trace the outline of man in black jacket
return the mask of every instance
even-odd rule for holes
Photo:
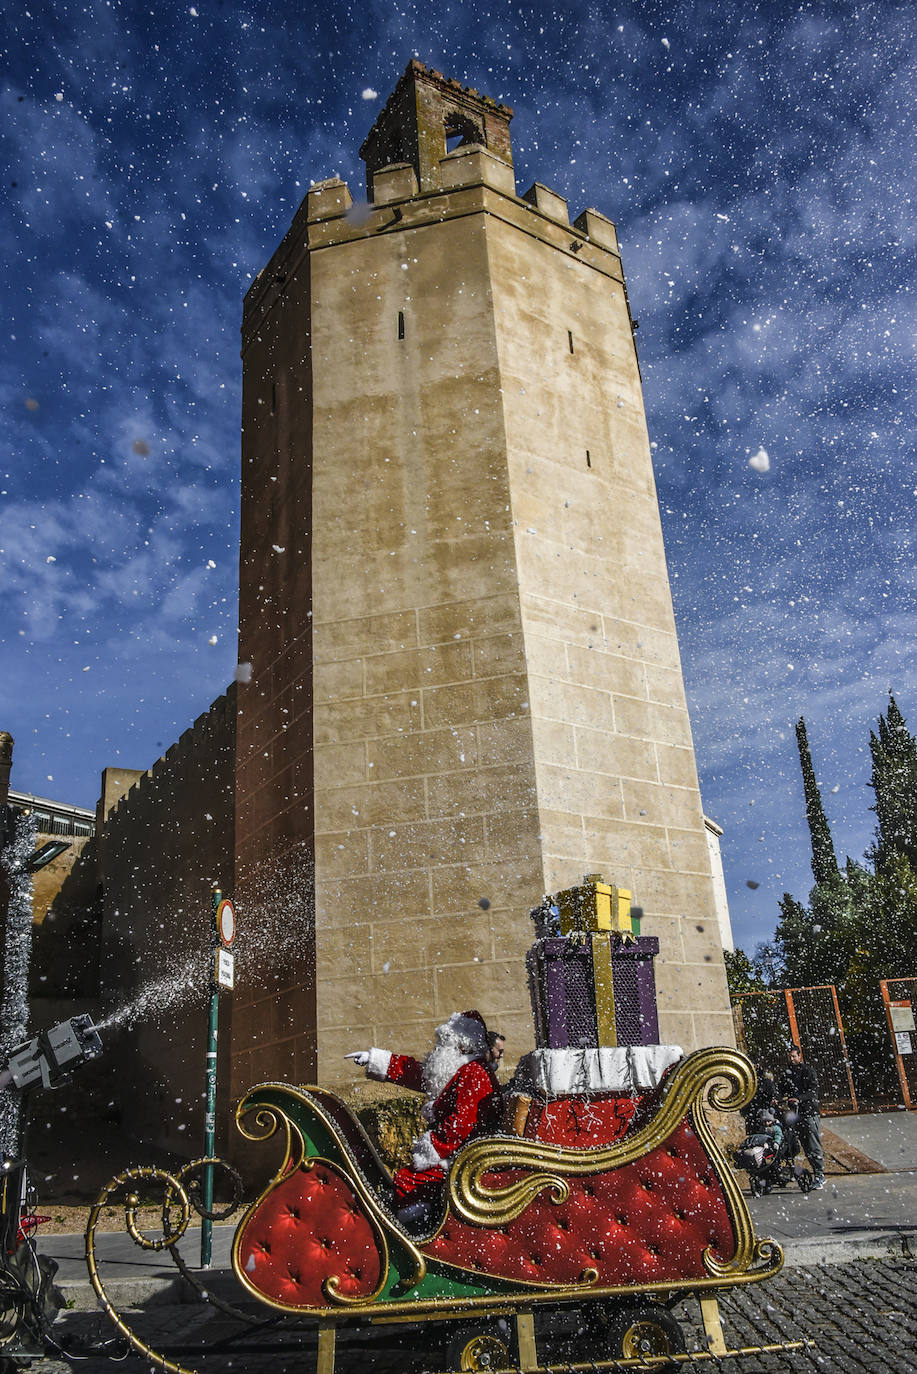
[[[813,1188],[823,1188],[825,1183],[823,1150],[821,1142],[817,1076],[812,1068],[804,1063],[801,1049],[795,1044],[788,1049],[788,1062],[778,1085],[779,1093],[785,1097],[790,1110],[798,1113],[796,1129],[802,1148],[813,1170]]]

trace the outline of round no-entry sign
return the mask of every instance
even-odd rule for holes
[[[217,912],[217,928],[220,939],[224,945],[231,946],[235,937],[236,925],[234,908],[230,900],[225,899],[220,902]]]

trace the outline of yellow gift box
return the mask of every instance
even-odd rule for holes
[[[561,935],[568,936],[577,932],[611,932],[632,933],[631,909],[631,891],[605,883],[601,874],[586,874],[582,885],[565,890],[556,895],[555,901],[559,910]]]

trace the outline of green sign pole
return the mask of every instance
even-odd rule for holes
[[[223,893],[217,888],[212,892],[211,937],[210,1001],[205,1069],[206,1099],[204,1134],[204,1157],[211,1158],[215,1153],[215,1129],[217,1090],[217,1046],[218,1032],[219,990],[215,974],[215,962],[220,942],[217,924],[217,914]],[[206,1269],[211,1266],[212,1244],[212,1221],[206,1215],[202,1218],[201,1239],[201,1268]],[[213,1171],[211,1165],[204,1165],[202,1179],[202,1206],[205,1213],[212,1210],[213,1196]]]

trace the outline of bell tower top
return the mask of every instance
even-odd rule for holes
[[[512,109],[412,59],[362,145],[359,154],[366,164],[368,193],[372,197],[372,177],[383,167],[404,162],[414,167],[421,193],[439,190],[442,186],[440,160],[456,146],[477,144],[513,166],[509,127]]]

